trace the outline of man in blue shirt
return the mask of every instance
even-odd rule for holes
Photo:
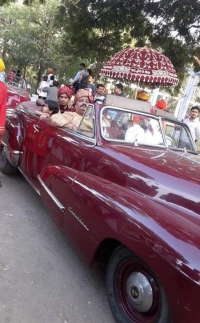
[[[80,63],[79,68],[79,70],[73,80],[73,85],[75,93],[79,90],[79,87],[81,79],[86,76],[85,64],[84,63]]]

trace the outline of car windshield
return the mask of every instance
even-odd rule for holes
[[[195,151],[196,153],[196,147],[193,141],[189,130],[185,124],[181,122],[178,122],[178,121],[165,118],[162,118],[162,122],[164,130],[167,143],[170,149],[184,149],[190,151]]]
[[[80,123],[80,125],[78,127],[77,132],[81,134],[84,134],[85,136],[93,138],[94,136],[94,109],[93,105],[89,104]]]
[[[160,117],[142,112],[131,111],[109,106],[110,107],[104,107],[101,111],[100,119],[101,125],[101,133],[103,138],[108,141],[112,141],[131,142],[137,144],[157,145],[162,146],[166,146],[170,149],[186,151],[197,153],[197,150],[195,144],[192,139],[190,132],[186,124],[170,118]]]
[[[101,111],[101,131],[103,138],[109,141],[114,140],[126,142],[138,143],[150,145],[166,145],[164,141],[161,127],[161,123],[159,123],[159,118],[152,115],[147,114],[133,111],[128,111],[117,108],[111,107],[104,107]]]

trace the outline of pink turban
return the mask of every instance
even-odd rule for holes
[[[66,94],[67,95],[69,99],[71,99],[73,92],[72,86],[65,85],[59,89],[58,92],[58,97],[63,94]]]
[[[133,117],[133,122],[137,124],[141,123],[140,122],[140,120],[139,116],[135,115]]]
[[[77,101],[82,97],[87,97],[89,98],[89,102],[92,103],[93,103],[93,96],[89,89],[85,88],[86,89],[82,89],[78,90],[75,96],[74,100],[74,104],[76,104]]]

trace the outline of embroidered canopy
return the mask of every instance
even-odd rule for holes
[[[143,47],[141,48],[137,47],[135,48],[131,48],[125,49],[117,53],[107,62],[103,66],[101,70],[101,75],[107,77],[118,79],[127,80],[137,82],[145,83],[156,86],[161,86],[165,87],[177,85],[179,81],[174,67],[168,57],[151,48]]]

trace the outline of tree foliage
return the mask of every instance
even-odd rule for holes
[[[56,0],[52,0],[43,5],[38,3],[29,7],[23,5],[11,4],[12,5],[2,7],[0,14],[0,24],[2,32],[1,35],[2,54],[7,65],[12,65],[20,67],[25,72],[27,67],[32,67],[35,72],[38,82],[40,81],[42,73],[50,66],[56,69],[58,68],[57,63],[59,63],[58,56],[63,57],[63,52],[61,50],[63,41],[62,40],[61,27],[55,27],[53,17],[55,16],[58,3]]]
[[[185,67],[187,64],[192,62],[192,55],[199,52],[199,48],[198,44],[199,38],[199,13],[198,9],[199,5],[198,1],[162,0],[159,1],[147,0],[142,1],[138,0],[75,0],[62,0],[58,17],[61,24],[70,44],[74,46],[74,55],[78,55],[84,59],[88,57],[92,60],[97,61],[100,65],[112,55],[120,49],[133,45],[144,46],[148,40],[154,49],[158,49],[169,57],[177,70],[181,79],[184,77]]]
[[[13,4],[1,6],[0,18],[1,34],[0,39],[2,54],[8,63],[16,64],[25,69],[31,67],[37,71],[38,79],[45,69],[50,65],[55,68],[61,78],[67,80],[75,74],[79,62],[83,60],[87,63],[93,63],[97,68],[97,74],[101,67],[102,63],[119,50],[131,46],[143,46],[149,41],[152,47],[159,50],[169,57],[174,65],[181,79],[184,77],[185,67],[193,62],[192,55],[200,56],[200,49],[199,44],[200,36],[199,32],[200,28],[200,4],[198,0],[161,0],[157,1],[151,0],[61,0],[57,2],[53,0],[25,0],[25,5]],[[9,1],[1,0],[0,5]]]

